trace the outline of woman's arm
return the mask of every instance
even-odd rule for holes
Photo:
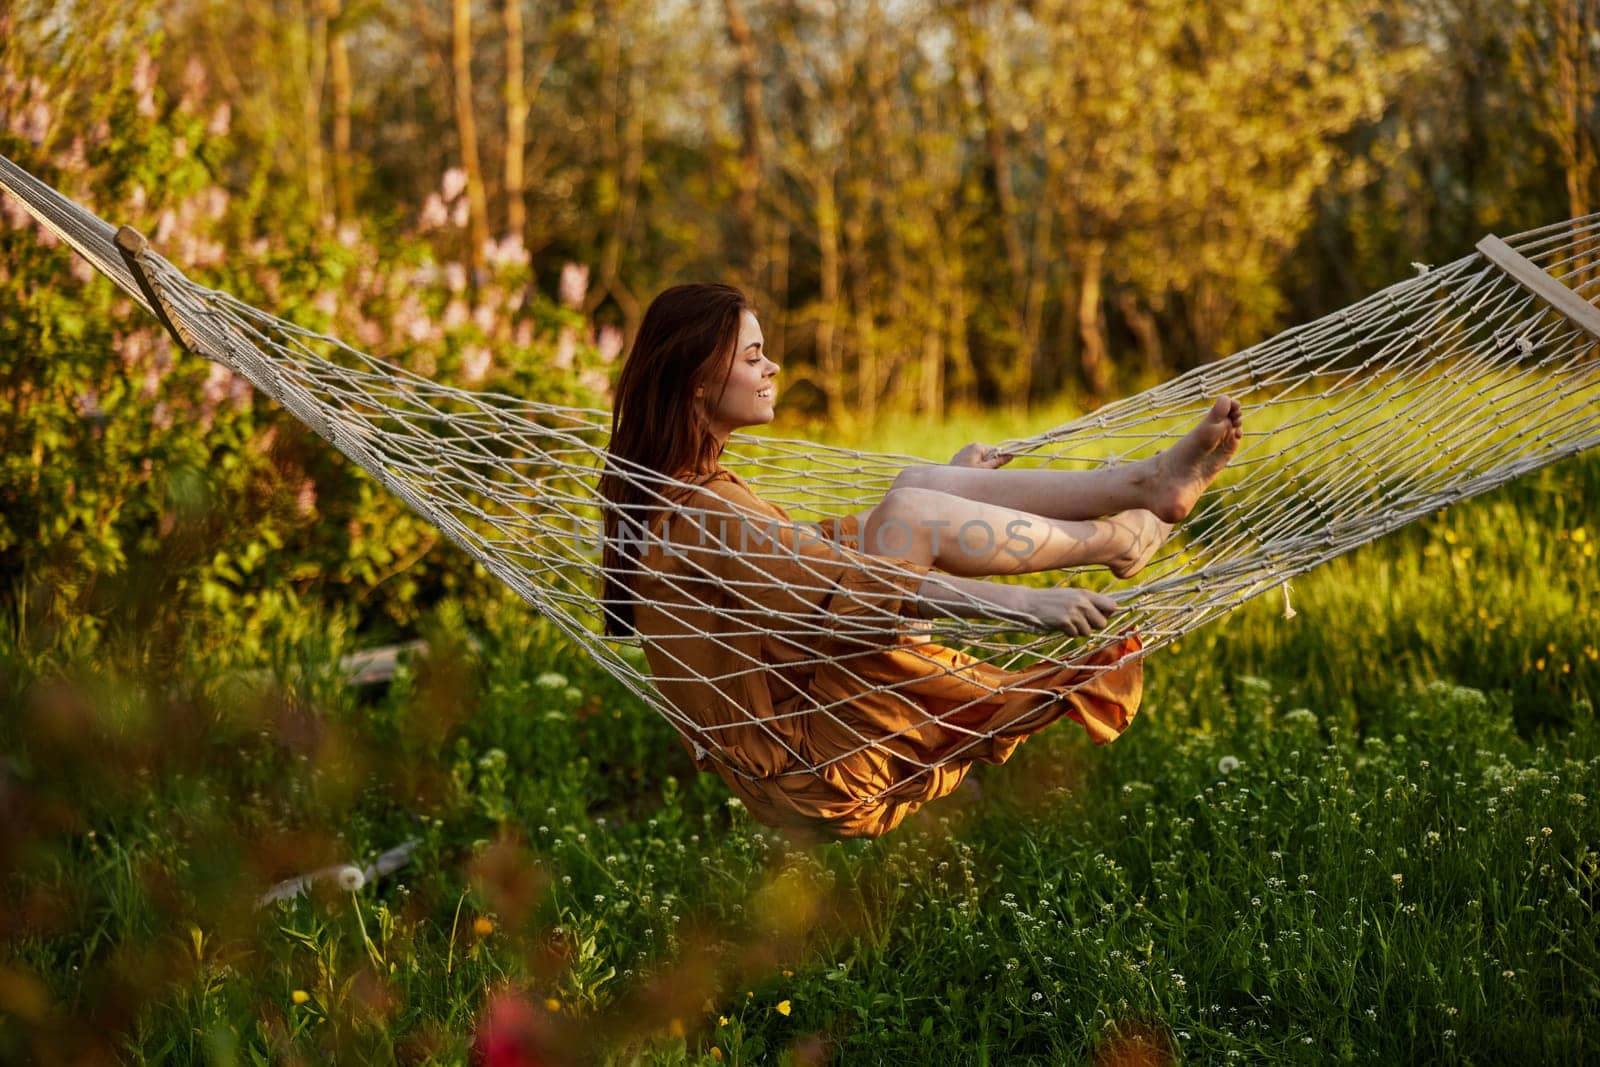
[[[1109,596],[1077,588],[1041,589],[1002,584],[948,575],[924,577],[918,591],[914,609],[920,618],[946,617],[1019,619],[1031,626],[1085,636],[1103,628],[1120,606]]]

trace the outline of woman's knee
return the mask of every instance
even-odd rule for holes
[[[949,494],[930,489],[914,487],[894,487],[888,491],[878,505],[874,507],[862,529],[862,549],[870,554],[899,556],[932,563],[933,555],[931,533],[949,500]]]
[[[942,479],[943,465],[920,464],[907,467],[900,471],[893,481],[891,491],[903,489],[915,489],[938,490],[943,489]]]

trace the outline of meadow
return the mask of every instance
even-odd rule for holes
[[[546,625],[508,601],[470,636],[456,606],[435,607],[420,628],[430,646],[382,689],[352,689],[336,666],[357,645],[348,614],[311,612],[295,632],[260,635],[266,656],[172,653],[154,670],[133,632],[69,651],[11,619],[0,639],[0,787],[16,817],[0,834],[0,1060],[157,1063],[464,1063],[477,1051],[500,1063],[750,1064],[879,1063],[1582,1063],[1600,1060],[1600,725],[1600,589],[1595,581],[1600,455],[1570,460],[1411,526],[1294,582],[1295,618],[1266,596],[1150,657],[1144,706],[1126,737],[1097,749],[1070,723],[1051,728],[882,840],[803,845],[752,821],[714,776],[696,774],[671,729]],[[1015,435],[1017,416],[952,417],[937,435],[893,419],[830,435],[838,443],[932,454]],[[306,897],[257,909],[255,899],[278,879],[416,839],[410,865],[352,891],[324,882]]]

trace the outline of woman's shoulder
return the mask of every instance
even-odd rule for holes
[[[719,464],[714,469],[678,475],[678,480],[696,488],[684,492],[685,504],[717,505],[720,501],[735,505],[740,508],[774,516],[783,514],[782,509],[764,499],[737,473]]]

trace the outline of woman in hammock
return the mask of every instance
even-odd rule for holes
[[[606,502],[603,607],[608,635],[640,634],[656,687],[690,724],[682,738],[700,770],[716,770],[760,822],[835,836],[875,836],[888,831],[923,804],[955,790],[974,762],[1002,763],[1023,739],[1064,715],[1083,724],[1095,744],[1111,742],[1127,728],[1137,708],[1143,679],[1133,635],[1073,665],[1011,673],[918,637],[909,619],[948,616],[1015,620],[1030,628],[1088,635],[1105,626],[1118,607],[1105,595],[1075,588],[1039,589],[981,581],[981,577],[1101,563],[1123,578],[1139,571],[1231,457],[1240,439],[1240,405],[1224,397],[1185,438],[1154,459],[1089,471],[997,470],[1007,460],[971,444],[945,465],[908,467],[875,507],[806,529],[717,462],[731,432],[773,420],[777,365],[764,354],[761,327],[739,290],[722,285],[681,285],[662,292],[648,308],[618,381],[602,496]],[[974,523],[991,534],[975,552],[965,531]]]

